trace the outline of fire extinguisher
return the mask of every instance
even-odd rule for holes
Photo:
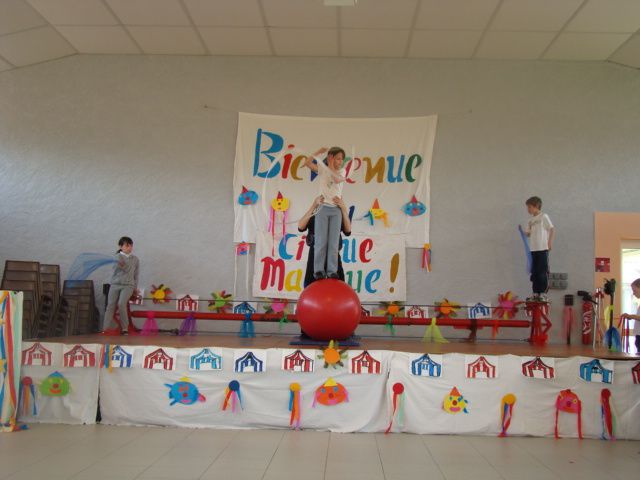
[[[583,291],[578,291],[576,294],[582,298],[582,344],[587,345],[591,345],[593,340],[594,316],[594,312],[595,302],[589,292]]]

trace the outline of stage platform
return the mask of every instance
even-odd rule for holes
[[[603,435],[602,402],[607,390],[616,420],[615,438],[640,440],[640,356],[580,345],[534,345],[528,342],[489,341],[437,343],[426,343],[417,338],[360,338],[360,345],[341,352],[340,364],[326,365],[322,347],[289,345],[292,335],[259,335],[253,338],[241,338],[233,334],[179,336],[163,334],[152,336],[112,336],[86,335],[23,341],[21,377],[36,388],[37,409],[22,407],[19,419],[24,422],[69,423],[101,423],[115,425],[150,425],[207,428],[291,428],[299,417],[300,428],[341,432],[382,432],[390,428],[391,433],[497,435],[502,431],[506,398],[517,400],[510,408],[509,435],[553,436],[557,401],[562,392],[569,389],[579,399],[580,416],[561,411],[558,422],[560,436],[599,438]],[[46,394],[48,378],[69,387],[66,394]],[[467,407],[457,413],[443,408],[453,398]],[[335,393],[341,401],[334,405],[324,404],[327,395]]]
[[[555,344],[535,345],[525,340],[519,342],[495,340],[484,340],[480,339],[473,343],[462,340],[452,340],[448,343],[428,343],[414,337],[396,337],[388,338],[360,337],[360,346],[351,348],[359,350],[389,350],[398,352],[443,354],[456,353],[474,355],[509,355],[565,358],[577,356],[594,357],[611,360],[640,360],[640,355],[621,352],[612,352],[603,346],[577,345]],[[155,345],[179,348],[190,348],[216,346],[227,348],[253,348],[266,349],[270,348],[293,349],[298,348],[305,349],[314,348],[309,346],[292,346],[288,343],[295,337],[288,335],[257,335],[253,338],[241,338],[234,334],[200,334],[188,336],[181,336],[166,334],[160,334],[156,336],[130,336],[126,335],[115,337],[96,335],[81,335],[40,339],[41,342],[68,343],[66,344],[86,343],[101,344],[116,343],[124,345]]]

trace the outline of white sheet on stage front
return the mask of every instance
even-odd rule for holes
[[[323,360],[317,358],[320,350],[304,349],[304,354],[315,359],[316,364],[313,372],[291,372],[282,370],[282,349],[266,349],[267,367],[263,373],[234,373],[234,349],[219,348],[214,350],[222,356],[222,370],[188,371],[189,349],[178,349],[177,369],[173,371],[147,370],[140,368],[101,370],[101,386],[100,403],[103,423],[122,425],[170,425],[188,427],[238,428],[289,428],[289,383],[296,382],[301,385],[301,418],[303,428],[347,432],[359,431],[368,432],[380,431],[386,429],[388,402],[385,394],[389,365],[394,352],[387,351],[370,351],[381,363],[381,374],[351,374],[345,359],[343,368],[323,368]],[[350,402],[332,406],[317,405],[312,407],[315,392],[330,376],[347,388]],[[177,404],[170,406],[169,389],[165,384],[172,384],[187,376],[207,400],[189,405]],[[236,412],[222,411],[225,389],[230,381],[239,380],[244,409]],[[138,365],[141,361],[134,357],[133,365]],[[139,347],[134,355],[142,355]]]
[[[234,373],[234,349],[215,349],[222,357],[222,370],[188,371],[188,349],[178,349],[178,362],[176,371],[146,370],[140,368],[100,370],[102,423],[126,425],[143,424],[223,428],[287,428],[289,423],[289,384],[296,381],[302,385],[302,428],[341,432],[383,432],[389,422],[391,407],[391,386],[400,381],[405,385],[405,420],[402,427],[395,421],[393,430],[415,433],[497,435],[500,430],[500,404],[504,394],[513,393],[517,397],[509,434],[520,435],[549,436],[553,434],[556,396],[563,389],[569,388],[577,393],[583,403],[582,424],[585,437],[599,438],[601,434],[600,395],[602,388],[610,388],[617,417],[617,438],[640,439],[640,386],[632,382],[631,369],[637,361],[614,361],[615,376],[611,385],[585,381],[579,377],[579,365],[591,359],[582,357],[555,359],[556,378],[543,380],[525,377],[522,373],[522,357],[510,355],[491,357],[499,364],[500,374],[496,378],[486,379],[467,378],[464,354],[446,354],[436,359],[442,360],[442,377],[417,376],[411,374],[410,362],[422,354],[372,350],[372,355],[381,361],[381,374],[350,374],[346,361],[343,369],[324,368],[317,350],[303,350],[307,356],[314,356],[316,363],[314,373],[282,371],[282,349],[267,349],[267,369],[261,373]],[[191,405],[169,405],[168,386],[187,375],[207,400]],[[334,406],[312,406],[315,391],[330,376],[349,391],[349,402]],[[221,410],[226,385],[234,378],[240,382],[245,409],[236,413]],[[468,402],[468,413],[450,414],[442,410],[443,399],[455,385]],[[562,437],[577,437],[576,415],[560,413],[559,429]],[[135,358],[134,365],[141,363]]]

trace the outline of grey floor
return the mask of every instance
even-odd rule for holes
[[[556,479],[637,479],[640,471],[640,442],[528,438],[508,438],[456,436],[424,436],[404,434],[334,434],[326,432],[271,430],[236,431],[171,428],[49,425],[32,425],[29,431],[0,435],[0,478],[19,479],[201,479],[241,480],[248,479],[298,480],[385,479],[457,479],[472,480],[495,479],[537,480]]]

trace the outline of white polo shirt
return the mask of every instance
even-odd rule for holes
[[[324,198],[323,203],[327,205],[334,205],[333,197],[342,197],[342,192],[346,173],[345,169],[335,172],[328,167],[322,160],[317,160],[318,172],[318,180],[320,184],[320,193]]]
[[[547,214],[540,212],[539,214],[530,218],[527,226],[526,233],[529,234],[529,243],[531,251],[543,251],[548,250],[549,236],[549,232],[554,227]]]

